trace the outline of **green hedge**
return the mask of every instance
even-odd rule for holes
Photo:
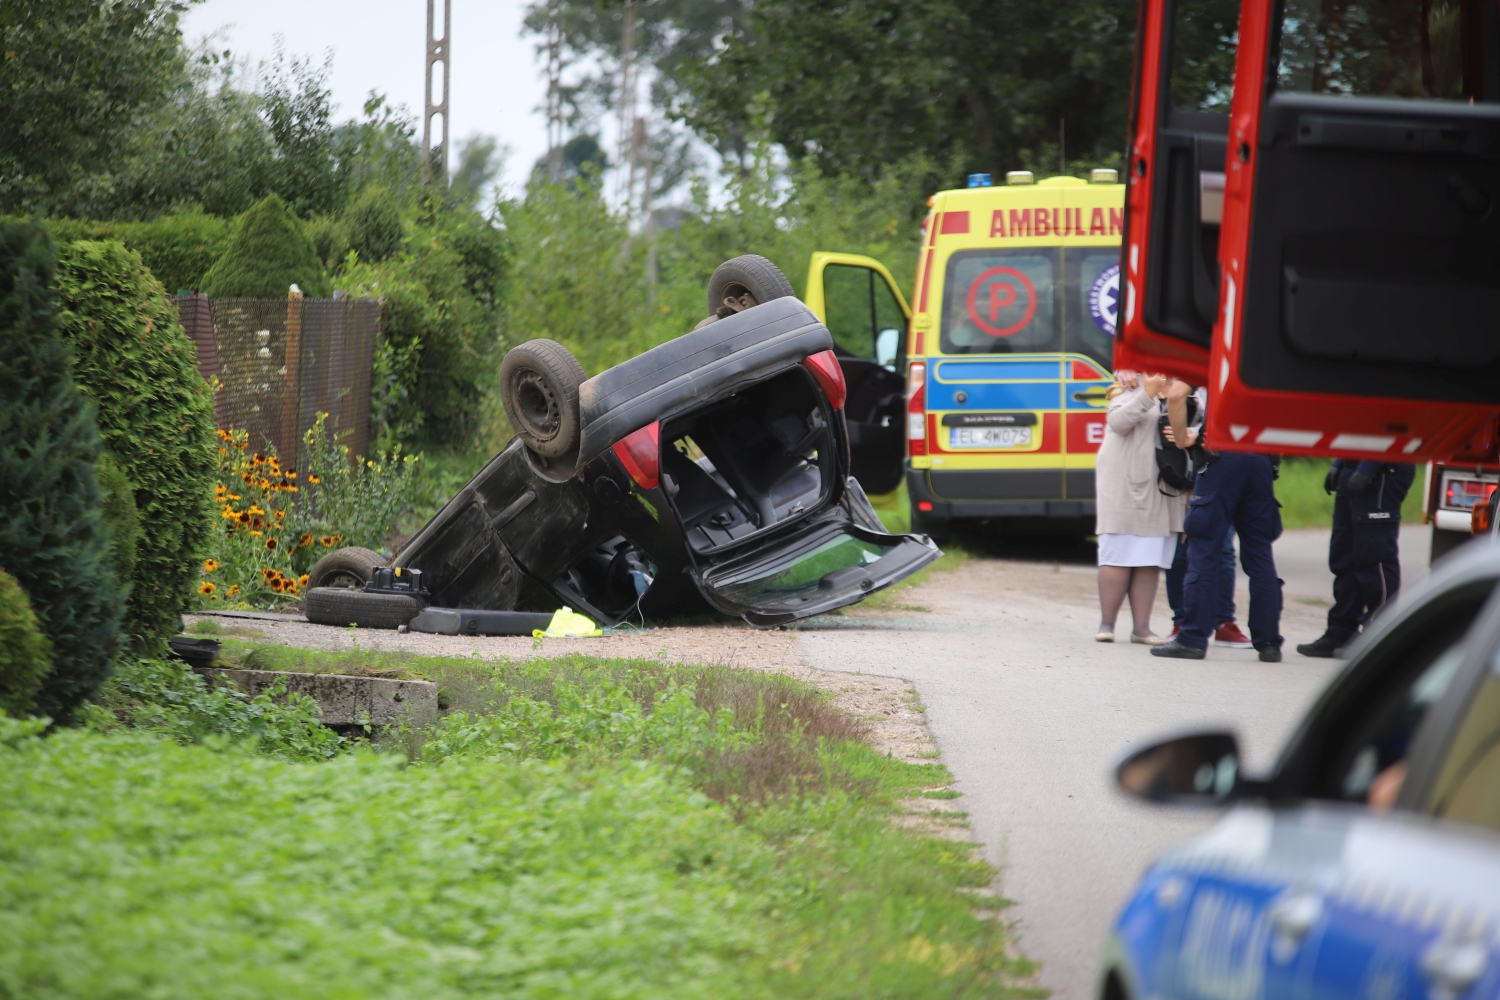
[[[304,225],[276,195],[269,195],[240,218],[227,249],[205,276],[199,290],[215,298],[285,298],[291,284],[296,283],[307,297],[326,298],[331,294],[331,286]]]
[[[212,501],[213,478],[217,469],[212,393],[197,369],[195,348],[178,323],[176,307],[136,254],[114,242],[82,241],[59,250],[60,328],[74,355],[74,378],[98,406],[99,429],[105,446],[132,485],[145,534],[138,548],[125,620],[126,632],[149,642],[176,633],[189,598],[189,585],[216,521]]]
[[[32,709],[36,695],[52,664],[50,643],[40,630],[37,620],[25,593],[13,577],[0,568],[0,710],[13,716],[24,715]]]
[[[184,289],[197,291],[210,268],[223,255],[229,244],[232,226],[228,220],[198,213],[163,216],[146,222],[106,222],[67,220],[48,220],[46,224],[58,242],[114,239],[140,254],[143,263],[171,294]]]
[[[38,224],[0,222],[0,563],[26,591],[39,624],[53,646],[54,664],[36,699],[37,710],[56,719],[66,719],[78,704],[95,693],[107,675],[118,643],[119,593],[109,565],[110,555],[95,473],[100,441],[92,404],[74,383],[66,349],[57,332],[56,252],[48,235]],[[123,252],[119,244],[97,244]]]

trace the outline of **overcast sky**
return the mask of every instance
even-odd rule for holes
[[[419,120],[423,105],[426,0],[205,0],[186,15],[184,36],[190,44],[219,29],[224,29],[223,46],[255,62],[272,56],[275,35],[282,34],[288,54],[311,55],[320,63],[325,49],[333,49],[332,88],[338,120],[360,115],[367,92],[378,89],[396,104],[406,104]],[[451,107],[450,137],[454,143],[474,132],[494,135],[511,150],[502,181],[517,191],[533,163],[546,152],[545,117],[536,110],[545,100],[545,85],[531,39],[520,36],[524,4],[519,0],[453,0]]]

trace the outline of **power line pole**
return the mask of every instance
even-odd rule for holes
[[[548,127],[548,169],[550,182],[557,185],[563,178],[563,124],[561,73],[562,69],[561,48],[562,41],[560,0],[549,0],[547,32],[548,78],[547,105]]]
[[[435,172],[446,184],[449,144],[449,91],[450,75],[451,0],[443,0],[442,38],[435,36],[435,0],[427,0],[426,80],[422,151],[422,176],[424,184],[433,181]],[[432,125],[435,116],[441,116],[441,138],[435,165],[432,144]],[[434,101],[434,71],[441,62],[441,101]]]
[[[637,90],[637,68],[634,53],[636,10],[636,0],[625,0],[623,15],[620,71],[621,75],[618,114],[618,153],[616,181],[616,198],[628,216],[633,202],[639,162],[637,139],[639,129],[636,114]]]

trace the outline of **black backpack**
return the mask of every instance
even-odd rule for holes
[[[1159,400],[1158,437],[1156,445],[1156,456],[1160,492],[1168,496],[1181,496],[1192,489],[1196,476],[1207,464],[1207,456],[1201,442],[1203,419],[1197,396],[1191,395],[1186,398],[1187,410],[1187,426],[1199,429],[1199,442],[1187,449],[1181,449],[1167,440],[1165,432],[1169,424],[1165,400]]]

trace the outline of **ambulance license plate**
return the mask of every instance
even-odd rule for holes
[[[1002,426],[1000,427],[958,427],[950,428],[950,448],[1000,448],[1029,447],[1032,443],[1032,426]]]

